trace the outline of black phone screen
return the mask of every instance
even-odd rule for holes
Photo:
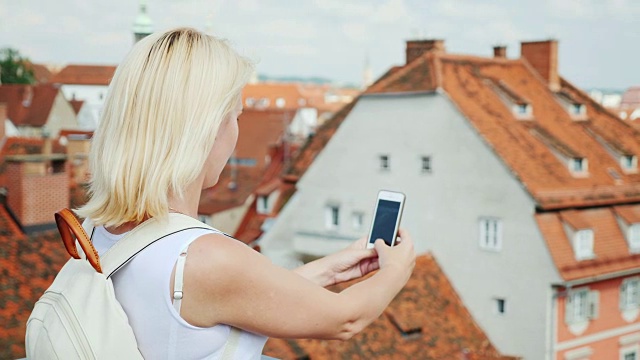
[[[380,199],[377,206],[377,209],[369,242],[373,243],[378,239],[383,239],[387,245],[391,246],[393,240],[395,235],[394,232],[400,208],[400,202],[385,200]]]

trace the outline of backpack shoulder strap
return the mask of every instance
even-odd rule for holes
[[[102,269],[105,276],[110,277],[132,259],[140,252],[150,245],[163,238],[181,231],[198,228],[203,229],[207,229],[218,232],[215,229],[189,216],[178,213],[168,213],[168,219],[160,219],[152,218],[142,223],[132,230],[124,237],[115,243],[101,258]],[[87,226],[92,226],[89,222]]]

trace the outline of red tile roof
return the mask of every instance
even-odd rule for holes
[[[69,101],[73,109],[75,114],[77,115],[80,111],[84,102],[83,100],[77,100],[73,99]]]
[[[243,91],[243,102],[245,109],[253,107],[267,109],[277,109],[277,99],[284,99],[284,109],[294,110],[303,107],[309,107],[317,109],[320,113],[327,112],[334,112],[338,110],[345,104],[344,99],[355,98],[360,92],[359,90],[334,87],[330,85],[323,85],[296,83],[263,82],[263,83],[248,84]],[[337,101],[327,101],[327,96],[331,97],[331,94],[342,99]],[[266,105],[259,102],[260,98],[269,100]],[[247,99],[252,99],[255,105],[251,106],[247,101]]]
[[[602,142],[610,148],[630,154],[640,154],[640,133],[565,80],[561,78],[561,90],[564,96],[583,103],[587,109],[587,121],[576,121],[561,104],[558,93],[554,93],[526,61],[521,59],[487,58],[447,54],[440,52],[428,52],[403,67],[393,68],[367,90],[366,94],[431,91],[443,89],[479,134],[520,180],[542,209],[554,209],[640,202],[640,173],[625,173],[621,168],[619,159],[614,157]],[[314,140],[301,152],[290,173],[301,176],[353,106],[346,108],[324,128],[319,130]],[[520,121],[495,90],[496,82],[518,99],[525,99],[533,108],[533,120]],[[566,157],[581,156],[588,160],[588,176],[580,177],[572,175],[566,162],[558,158],[556,152]]]
[[[41,127],[45,125],[54,104],[54,100],[60,91],[58,87],[49,84],[43,85],[26,85],[11,84],[7,85],[0,85],[0,102],[7,103],[7,116],[15,126],[26,126]]]
[[[51,71],[45,66],[40,64],[31,64],[32,70],[34,71],[34,75],[37,83],[42,84],[49,83],[49,82],[53,75]]]
[[[5,359],[21,358],[25,356],[24,343],[26,328],[26,322],[37,299],[42,295],[64,263],[69,259],[56,230],[27,237],[14,235],[10,236],[0,236],[0,325],[0,358]]]
[[[432,255],[426,254],[417,258],[415,270],[407,284],[381,316],[363,331],[348,341],[270,339],[265,348],[265,355],[286,359],[426,359],[514,359],[510,357],[500,355],[479,326],[474,321]],[[340,286],[333,290],[341,290],[347,286]]]
[[[234,237],[246,243],[250,243],[258,239],[262,234],[262,225],[264,221],[275,216],[295,190],[294,185],[285,183],[281,178],[282,173],[284,166],[284,159],[285,151],[284,146],[281,142],[278,146],[272,147],[270,156],[271,160],[260,181],[253,192],[254,198],[252,202],[239,225]],[[270,214],[258,214],[257,207],[258,196],[267,196],[277,190],[281,191],[273,207],[273,212]],[[290,150],[295,153],[295,148]]]
[[[116,70],[116,66],[104,65],[68,65],[52,77],[51,82],[53,83],[62,84],[85,85],[109,85],[112,78]]]
[[[562,278],[567,281],[589,278],[595,276],[627,270],[640,268],[640,254],[631,253],[625,236],[622,231],[616,218],[616,213],[623,213],[621,219],[629,224],[639,221],[640,205],[619,207],[611,207],[544,213],[536,214],[536,220],[555,264]],[[578,261],[573,250],[572,241],[564,228],[563,222],[575,230],[592,229],[594,233],[594,259]]]
[[[227,164],[224,169],[216,186],[202,192],[199,208],[199,213],[208,215],[243,205],[259,184],[267,168],[266,158],[269,153],[269,148],[280,141],[286,127],[291,121],[295,113],[289,110],[258,110],[245,108],[238,121],[239,127],[239,135],[234,157],[238,159],[251,159],[255,161],[255,166],[233,165]],[[235,182],[235,188],[229,186],[229,182]],[[235,181],[231,178],[235,171]]]

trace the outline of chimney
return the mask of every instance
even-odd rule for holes
[[[406,62],[407,64],[419,57],[428,52],[443,53],[445,52],[445,45],[444,40],[432,39],[430,40],[410,40],[406,42]]]
[[[504,45],[498,45],[493,47],[494,57],[495,58],[506,58],[507,56],[507,47]]]
[[[552,91],[556,91],[560,89],[560,84],[558,70],[558,44],[557,40],[546,40],[544,41],[522,42],[521,45],[521,57],[527,60],[529,63],[547,83],[549,87]]]

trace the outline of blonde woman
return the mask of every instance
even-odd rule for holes
[[[166,237],[145,249],[113,277],[116,296],[126,311],[143,357],[153,359],[219,359],[233,328],[240,329],[235,359],[259,359],[266,337],[336,339],[348,339],[377,318],[410,277],[415,259],[412,241],[406,232],[401,232],[402,243],[391,249],[378,240],[375,249],[366,250],[363,238],[349,248],[291,271],[273,265],[269,260],[240,242],[212,230],[190,229]],[[140,223],[152,217],[167,217],[168,212],[179,212],[196,218],[201,190],[215,185],[235,146],[238,134],[237,117],[242,113],[241,92],[252,71],[252,65],[225,42],[192,29],[181,28],[151,35],[136,44],[117,70],[111,84],[100,123],[93,140],[90,158],[92,177],[89,202],[77,212],[93,220],[96,227],[93,234],[94,246],[102,253]],[[338,293],[325,290],[325,286],[360,277],[379,268],[374,275]],[[183,293],[180,303],[172,296],[176,279],[183,282]],[[188,254],[183,266],[177,260],[188,246]]]

